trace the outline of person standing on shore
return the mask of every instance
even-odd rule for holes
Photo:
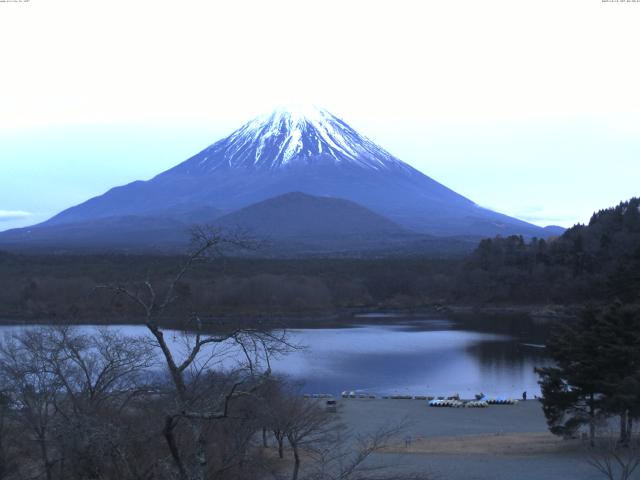
[[[527,393],[525,390],[522,394],[522,400],[525,401],[527,400]]]

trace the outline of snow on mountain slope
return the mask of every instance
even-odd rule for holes
[[[313,107],[279,108],[271,113],[255,118],[225,138],[215,143],[203,151],[190,161],[173,170],[188,173],[204,172],[227,168],[256,169],[260,170],[281,168],[296,164],[306,164],[314,160],[339,165],[347,165],[374,170],[383,170],[392,168],[411,169],[408,165],[400,161],[368,139],[361,135],[340,119],[323,109]]]
[[[271,113],[255,118],[232,133],[183,162],[147,181],[139,181],[113,188],[104,194],[64,211],[35,228],[72,223],[92,222],[96,219],[127,216],[160,218],[195,223],[209,223],[213,218],[277,196],[293,192],[354,202],[414,232],[443,236],[484,236],[520,234],[527,236],[548,237],[550,233],[532,224],[483,208],[398,159],[353,129],[345,122],[325,110],[316,108],[280,108]]]

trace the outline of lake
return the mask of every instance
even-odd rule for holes
[[[454,319],[440,318],[415,318],[377,315],[368,315],[350,320],[352,325],[342,328],[310,328],[289,330],[290,341],[305,348],[274,360],[272,364],[274,372],[285,375],[302,384],[302,391],[306,393],[327,393],[338,394],[344,390],[368,392],[379,395],[400,394],[446,396],[457,393],[466,399],[480,392],[493,396],[519,397],[526,390],[530,398],[540,394],[534,367],[551,364],[543,348],[550,325],[525,318],[505,318],[469,316]],[[142,325],[113,326],[128,335],[150,335]],[[0,326],[0,333],[6,335],[30,327],[18,326]],[[174,349],[180,349],[182,334],[174,331],[169,337]],[[224,364],[230,366],[238,352],[227,350]]]

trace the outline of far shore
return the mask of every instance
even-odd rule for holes
[[[356,308],[348,308],[329,311],[271,312],[260,313],[254,312],[223,312],[217,315],[204,317],[204,324],[215,329],[222,325],[261,324],[275,328],[334,328],[349,327],[363,323],[372,324],[386,324],[394,322],[447,317],[451,318],[475,316],[509,317],[511,318],[524,317],[542,322],[548,321],[569,320],[575,318],[583,307],[576,305],[552,305],[548,304],[530,305],[494,305],[429,304],[418,306],[405,307],[397,306],[375,306]],[[50,325],[54,324],[67,325],[130,325],[143,323],[141,317],[115,315],[110,318],[88,318],[73,316],[50,315],[45,312],[31,312],[18,314],[14,312],[0,313],[0,325]],[[166,328],[181,328],[180,323],[166,319],[160,321]]]

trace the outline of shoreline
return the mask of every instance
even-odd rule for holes
[[[575,318],[584,307],[580,305],[535,304],[531,305],[475,305],[453,304],[431,304],[411,307],[374,306],[358,308],[346,308],[327,311],[315,311],[259,313],[225,312],[218,315],[203,317],[205,326],[213,327],[231,323],[239,323],[272,325],[281,328],[348,328],[362,323],[373,324],[386,324],[404,320],[433,319],[443,316],[458,317],[476,316],[523,317],[538,321],[570,320]],[[10,311],[0,315],[0,325],[135,325],[144,323],[132,317],[121,317],[108,320],[100,318],[62,318],[58,315],[50,316],[45,313],[22,315]],[[167,328],[179,328],[181,322],[162,320],[159,323]]]
[[[533,399],[513,405],[501,405],[484,408],[432,408],[421,402],[394,400],[350,400],[341,403],[341,421],[356,432],[372,432],[385,425],[402,425],[402,431],[395,440],[375,455],[375,459],[385,465],[396,463],[405,472],[430,472],[434,478],[445,478],[449,480],[511,480],[515,478],[522,480],[593,480],[600,478],[599,473],[588,464],[588,453],[581,440],[565,440],[549,433],[541,404]]]

